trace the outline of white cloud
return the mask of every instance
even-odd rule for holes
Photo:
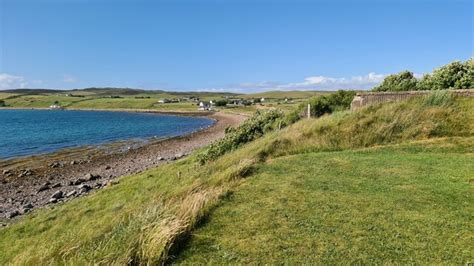
[[[381,83],[387,75],[372,72],[362,76],[342,77],[314,76],[307,77],[303,81],[290,83],[281,83],[266,81],[255,83],[242,83],[229,85],[218,89],[214,88],[213,91],[228,91],[245,93],[243,92],[254,92],[274,90],[329,90],[327,91],[342,89],[367,90]]]
[[[66,74],[64,75],[63,76],[63,82],[68,83],[74,83],[78,81],[79,80],[75,77],[71,75]]]
[[[25,88],[28,84],[28,82],[24,78],[20,76],[16,76],[5,73],[0,73],[0,90],[16,89],[21,88]]]
[[[337,77],[315,76],[307,77],[303,82],[295,83],[291,83],[280,86],[281,88],[295,90],[293,89],[306,90],[310,89],[313,90],[326,90],[349,89],[369,89],[382,82],[386,75],[384,74],[379,74],[372,72],[366,75],[362,76],[342,77]]]

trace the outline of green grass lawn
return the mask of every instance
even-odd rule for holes
[[[424,145],[410,145],[352,151],[311,153],[280,157],[259,168],[258,173],[251,177],[220,204],[203,226],[192,233],[191,240],[175,262],[188,264],[216,263],[269,264],[291,263],[346,264],[350,263],[375,264],[398,263],[452,263],[462,265],[474,259],[473,233],[474,203],[473,185],[474,179],[474,138],[462,147],[447,141],[431,144],[431,148],[418,149]]]

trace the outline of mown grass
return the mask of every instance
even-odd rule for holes
[[[424,105],[417,101],[369,107],[353,113],[348,112],[338,113],[318,119],[304,120],[278,132],[271,133],[200,167],[195,156],[132,176],[122,178],[119,184],[49,210],[43,209],[23,217],[0,232],[0,263],[43,264],[54,263],[69,264],[100,263],[115,264],[138,263],[162,263],[170,258],[169,251],[233,191],[248,189],[255,181],[256,191],[247,193],[249,204],[262,199],[272,204],[281,200],[283,205],[272,211],[271,215],[294,214],[292,208],[301,209],[308,217],[306,226],[303,218],[301,227],[312,226],[314,215],[321,216],[314,227],[321,225],[326,232],[313,231],[327,237],[313,258],[329,262],[338,257],[339,244],[345,244],[352,255],[367,250],[358,257],[363,261],[368,261],[371,254],[374,261],[392,262],[399,259],[399,253],[411,256],[400,261],[456,263],[466,258],[472,249],[460,247],[466,240],[463,234],[451,235],[452,230],[468,230],[466,220],[472,219],[465,204],[472,201],[472,185],[466,183],[472,168],[472,118],[473,98],[445,107]],[[262,210],[261,218],[248,215],[241,235],[254,234],[253,241],[270,247],[253,246],[269,252],[257,254],[256,261],[272,261],[282,257],[273,252],[284,252],[285,246],[273,241],[276,236],[294,241],[287,244],[308,243],[302,247],[312,248],[315,237],[303,230],[291,237],[285,233],[295,231],[293,221],[283,224],[287,229],[278,232],[279,223],[261,225],[268,218],[265,204],[255,210]],[[182,254],[192,262],[210,260],[223,261],[210,255],[200,243],[192,242],[199,245]],[[243,253],[232,254],[232,237],[227,236],[229,246],[219,243],[234,260],[247,262],[246,251],[254,245],[246,240],[239,244]],[[350,151],[368,147],[400,143],[415,140],[422,140],[406,150],[383,150]],[[367,212],[375,228],[364,228],[365,222],[359,214],[368,205],[373,212]],[[394,194],[397,178],[401,186],[416,193],[406,193],[404,199]],[[389,220],[400,221],[400,236],[390,235],[395,228],[388,225]],[[424,257],[421,247],[438,251],[441,255],[433,254],[431,260]],[[259,189],[267,189],[268,198],[252,198],[252,193],[260,193]],[[453,141],[436,144],[433,139],[454,136]],[[417,243],[429,243],[415,237],[428,236],[435,244],[421,246]],[[212,229],[212,215],[209,233],[226,233],[226,228]],[[305,203],[299,192],[312,193],[311,200]],[[287,188],[288,183],[302,183],[300,190]],[[413,152],[434,147],[442,152]],[[435,219],[436,215],[459,220],[454,221]],[[198,256],[191,251],[201,249],[204,255]],[[301,257],[295,256],[287,261],[299,262]],[[234,228],[238,226],[222,223],[221,227]],[[460,249],[450,257],[445,254],[455,249]],[[419,219],[413,222],[418,227],[409,226],[417,214]],[[280,193],[270,194],[280,189],[285,197],[279,198]],[[408,237],[400,242],[390,238]],[[335,234],[339,239],[335,243],[330,234]],[[443,242],[450,245],[442,249],[439,244]],[[387,242],[380,241],[382,236],[388,237]],[[366,172],[373,165],[374,173]],[[457,206],[460,210],[452,211],[452,206]],[[323,196],[325,190],[332,193]],[[354,206],[348,205],[353,198]],[[319,171],[325,175],[314,175]],[[328,189],[321,191],[323,185]]]
[[[424,146],[423,142],[408,144],[402,148],[397,146],[353,151],[307,153],[280,157],[260,167],[257,174],[249,178],[219,205],[209,218],[204,226],[193,232],[190,242],[175,262],[186,264],[226,264],[230,263],[275,264],[285,263],[294,264],[314,263],[323,264],[398,264],[452,263],[461,265],[473,260],[474,254],[472,228],[474,191],[472,186],[474,169],[474,138],[470,138],[466,147],[449,140],[431,143],[431,147],[421,151],[411,147]]]

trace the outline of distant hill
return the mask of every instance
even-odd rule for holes
[[[103,87],[91,87],[87,88],[69,90],[47,89],[36,89],[30,88],[22,89],[4,90],[0,92],[4,93],[25,94],[37,94],[60,93],[86,93],[89,95],[93,94],[99,96],[122,95],[132,95],[147,94],[151,95],[158,94],[164,94],[178,96],[194,95],[197,96],[221,96],[240,97],[249,99],[252,98],[276,98],[280,99],[288,97],[289,98],[308,98],[324,94],[331,93],[331,91],[271,91],[247,94],[226,92],[187,91],[182,91],[148,90],[141,89],[127,88]]]
[[[56,93],[63,92],[62,90],[44,89],[13,89],[9,90],[4,90],[0,91],[2,93],[6,93],[23,94],[37,94],[52,93]]]
[[[278,98],[276,99],[291,98],[296,99],[309,98],[320,95],[324,94],[331,93],[331,91],[316,91],[310,90],[308,91],[270,91],[257,93],[245,94],[241,94],[241,97],[246,98]]]

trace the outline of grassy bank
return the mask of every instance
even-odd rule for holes
[[[285,263],[294,264],[308,263],[337,264],[355,263],[370,264],[403,263],[439,264],[446,263],[464,264],[473,259],[472,237],[473,201],[472,181],[474,170],[474,138],[466,139],[445,139],[434,142],[416,142],[402,145],[335,152],[315,152],[280,157],[259,168],[258,172],[225,199],[202,227],[192,233],[191,240],[174,262],[189,264],[213,263],[218,264],[238,263],[275,264]]]
[[[472,202],[473,128],[472,119],[473,99],[467,99],[445,106],[427,105],[419,100],[366,108],[354,113],[342,112],[316,119],[301,121],[283,130],[271,133],[203,165],[197,164],[197,155],[136,175],[122,178],[119,184],[49,210],[39,210],[0,230],[0,265],[10,262],[35,264],[54,263],[155,263],[173,259],[179,262],[254,262],[305,261],[302,256],[313,250],[314,254],[306,261],[337,262],[355,254],[353,262],[439,262],[462,263],[472,258],[473,249],[469,247],[468,223],[472,218],[472,207],[467,203]],[[183,240],[207,216],[209,222],[192,235],[190,242],[183,251]]]

